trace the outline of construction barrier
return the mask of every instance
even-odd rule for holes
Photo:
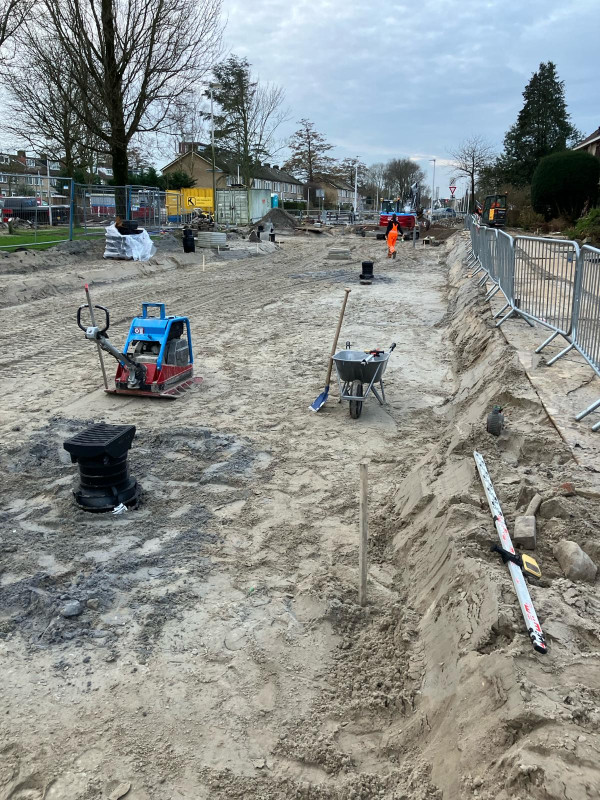
[[[600,377],[600,249],[588,246],[581,247],[574,241],[539,237],[511,236],[501,230],[481,225],[476,215],[469,215],[465,220],[465,228],[470,235],[467,265],[475,268],[473,274],[484,273],[479,285],[484,285],[488,280],[493,283],[487,294],[489,300],[500,290],[506,299],[504,305],[494,318],[502,317],[497,323],[498,327],[510,318],[518,316],[531,324],[535,321],[553,332],[535,351],[539,353],[560,335],[566,340],[568,346],[547,362],[550,366],[571,350],[576,350]],[[576,416],[579,421],[600,406],[599,400]],[[592,430],[600,430],[600,421],[593,425]]]

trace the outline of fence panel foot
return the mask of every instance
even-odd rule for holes
[[[555,331],[551,336],[546,339],[541,345],[536,348],[535,353],[541,353],[544,348],[553,341],[559,335],[558,331]]]
[[[575,416],[575,421],[580,421],[589,414],[596,410],[600,405],[600,399],[591,405],[586,409]],[[597,430],[600,423],[596,423],[592,430]]]
[[[496,327],[500,327],[503,323],[516,313],[515,309],[511,307],[511,309],[496,325]]]
[[[571,343],[559,353],[547,362],[547,366],[551,366],[559,359],[564,355],[574,348],[575,344]]]

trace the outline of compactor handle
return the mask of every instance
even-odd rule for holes
[[[155,307],[160,310],[160,319],[166,319],[166,307],[164,303],[154,302],[142,302],[142,315],[143,319],[148,318],[148,308]]]
[[[109,327],[109,312],[107,308],[101,305],[96,305],[84,304],[79,307],[77,311],[77,323],[79,328],[85,332],[87,331],[88,327],[81,324],[81,313],[83,309],[90,309],[90,315],[92,323],[95,325],[94,315],[92,309],[94,308],[103,311],[105,314],[105,325],[103,328],[99,328],[99,333],[102,334],[106,333]]]

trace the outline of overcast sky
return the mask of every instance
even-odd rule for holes
[[[281,134],[292,133],[295,121],[306,116],[335,145],[337,157],[358,156],[368,164],[396,157],[416,158],[431,179],[429,157],[448,162],[450,149],[470,134],[481,134],[500,151],[504,134],[522,107],[522,90],[541,61],[553,60],[566,87],[566,99],[573,123],[587,135],[600,125],[598,62],[598,32],[600,28],[600,0],[461,0],[421,0],[417,4],[375,0],[223,0],[227,16],[226,45],[231,52],[247,58],[262,80],[282,85],[293,117]],[[451,170],[444,166],[435,182],[446,197]]]

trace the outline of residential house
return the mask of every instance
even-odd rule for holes
[[[47,177],[49,171],[51,178],[59,177],[61,166],[59,161],[48,160],[47,155],[28,155],[25,150],[19,150],[14,153],[0,152],[0,196],[15,196],[23,194],[33,195],[37,194],[47,196]]]
[[[210,147],[196,142],[180,142],[179,153],[175,159],[161,169],[163,177],[177,171],[183,171],[194,179],[196,188],[213,188],[212,165],[212,153]],[[250,188],[267,190],[277,195],[282,202],[302,201],[304,188],[303,183],[275,165],[259,164],[253,168],[252,184]],[[242,181],[234,157],[226,158],[221,152],[215,156],[215,181],[217,189],[238,185]]]
[[[595,156],[600,157],[600,127],[587,137],[580,143],[573,148],[573,150],[583,150],[588,152]]]
[[[195,188],[213,188],[213,172],[210,151],[206,152],[205,146],[198,147],[198,143],[190,143],[182,142],[179,146],[179,153],[175,159],[162,167],[161,172],[165,178],[168,187],[168,176],[175,172],[183,172],[193,180]],[[215,167],[215,181],[217,188],[224,188],[228,185],[227,180],[227,175],[220,166]]]
[[[270,190],[273,194],[277,194],[280,202],[303,202],[304,196],[304,184],[299,180],[285,171],[280,169],[278,165],[263,164],[255,167],[253,171],[253,181],[252,188]]]
[[[319,189],[325,192],[324,201],[324,207],[331,208],[339,208],[344,210],[348,210],[354,206],[354,187],[349,183],[340,178],[333,176],[323,176],[311,183],[311,191],[310,206],[318,206],[315,190]],[[358,209],[362,208],[365,200],[359,192],[357,198]]]

